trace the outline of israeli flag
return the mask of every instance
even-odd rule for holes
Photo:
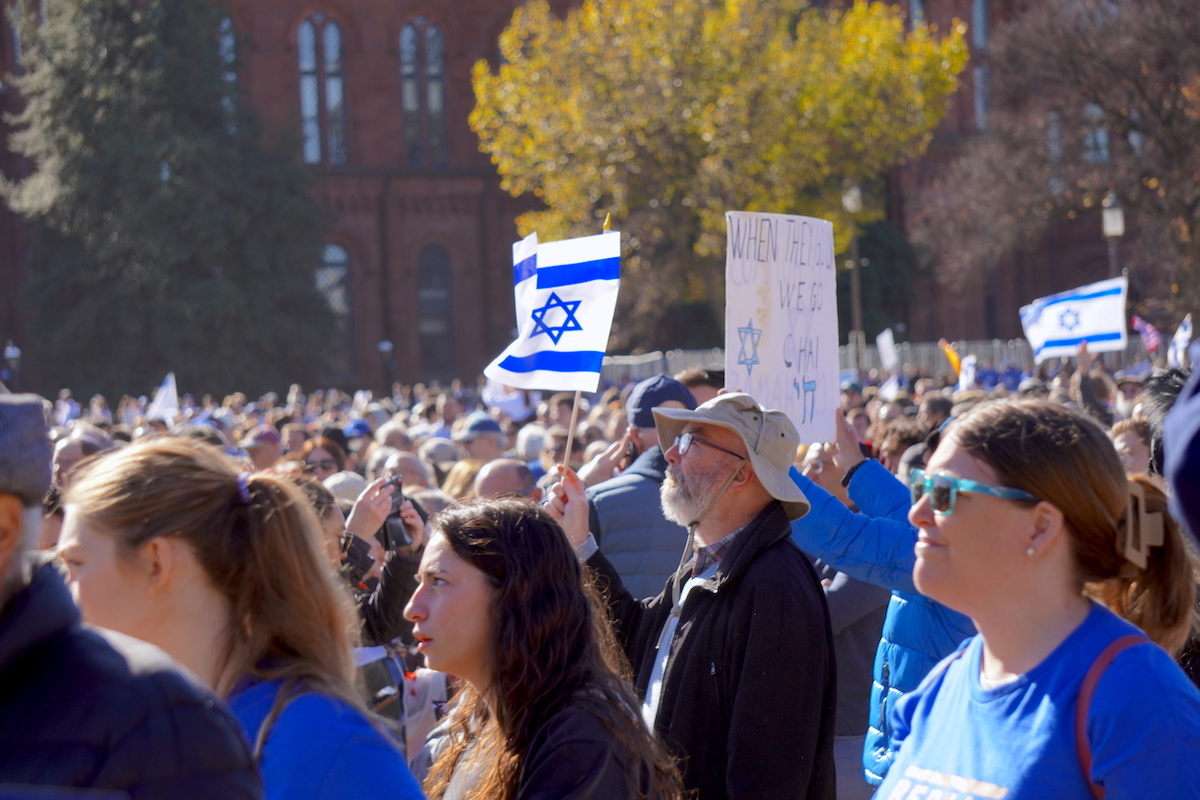
[[[514,245],[514,289],[517,319],[517,339],[484,370],[486,377],[515,388],[589,392],[597,390],[618,293],[620,270],[620,235],[614,231],[599,235],[539,244],[535,233]]]
[[[1025,334],[1032,347],[1035,363],[1040,363],[1048,358],[1074,355],[1076,347],[1085,340],[1091,352],[1123,351],[1127,345],[1126,314],[1127,278],[1122,276],[1035,300],[1019,310]]]
[[[1174,335],[1168,348],[1167,360],[1170,367],[1184,367],[1186,354],[1192,338],[1192,316],[1189,312],[1181,322]]]

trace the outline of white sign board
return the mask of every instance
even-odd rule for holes
[[[838,332],[833,231],[830,221],[806,217],[754,212],[727,212],[726,313],[725,357],[726,387],[748,393],[766,408],[783,410],[798,428],[801,443],[835,441],[834,413],[839,401]]]
[[[876,337],[876,341],[881,364],[884,369],[894,373],[900,365],[900,360],[897,348],[895,344],[894,335],[891,328],[887,328]]]

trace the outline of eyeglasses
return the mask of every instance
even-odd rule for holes
[[[910,474],[909,480],[913,505],[916,505],[926,492],[930,493],[930,505],[934,512],[948,516],[953,510],[958,492],[983,494],[1001,499],[1038,502],[1039,498],[1020,489],[993,486],[962,478],[955,477],[943,472],[927,475],[923,470],[915,469]]]
[[[691,433],[684,433],[675,438],[674,443],[680,455],[685,455],[690,449],[693,443],[701,444],[716,450],[726,453],[744,461],[748,460],[748,456],[743,456],[738,453],[698,437]]]
[[[314,472],[318,469],[325,471],[336,471],[337,465],[335,460],[330,459],[326,459],[306,463],[304,467],[304,472]]]

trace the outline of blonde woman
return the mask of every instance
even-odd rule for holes
[[[184,439],[162,437],[101,458],[81,471],[66,497],[67,514],[58,550],[86,621],[157,644],[225,698],[243,726],[261,766],[267,798],[281,800],[377,797],[418,798],[422,796],[397,749],[365,718],[355,689],[351,643],[358,623],[349,597],[322,553],[319,522],[298,488],[285,477],[242,472],[216,448]]]

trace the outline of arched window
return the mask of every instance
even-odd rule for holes
[[[418,283],[418,329],[420,348],[421,375],[423,379],[447,379],[455,376],[455,367],[452,316],[452,274],[449,255],[443,246],[431,243],[420,250],[417,263]]]
[[[222,75],[226,86],[221,102],[227,117],[227,129],[230,134],[235,133],[237,128],[236,114],[237,78],[237,51],[236,30],[231,19],[226,15],[220,21],[218,31],[218,53],[223,69]]]
[[[424,18],[418,17],[403,27],[399,36],[401,83],[401,105],[403,116],[406,160],[410,167],[443,167],[447,162],[446,139],[444,45],[440,29]]]
[[[335,319],[333,358],[332,367],[337,375],[353,375],[353,343],[350,258],[346,248],[330,243],[325,246],[322,253],[321,266],[317,268],[314,278],[316,287],[325,300]]]
[[[915,25],[924,24],[924,4],[923,0],[910,0],[909,13],[910,24]]]
[[[303,150],[304,162],[311,164],[344,164],[346,160],[346,142],[342,48],[342,35],[338,25],[322,13],[316,13],[303,21],[298,32],[298,64],[299,68]]]
[[[989,102],[988,91],[988,83],[989,75],[986,63],[977,63],[972,72],[974,111],[976,126],[981,131],[986,129]],[[986,51],[989,33],[989,12],[987,0],[972,0],[971,34],[974,51],[972,60],[981,59]]]
[[[971,32],[973,45],[978,49],[982,49],[986,47],[988,39],[988,28],[989,18],[987,0],[973,0],[972,7]]]

